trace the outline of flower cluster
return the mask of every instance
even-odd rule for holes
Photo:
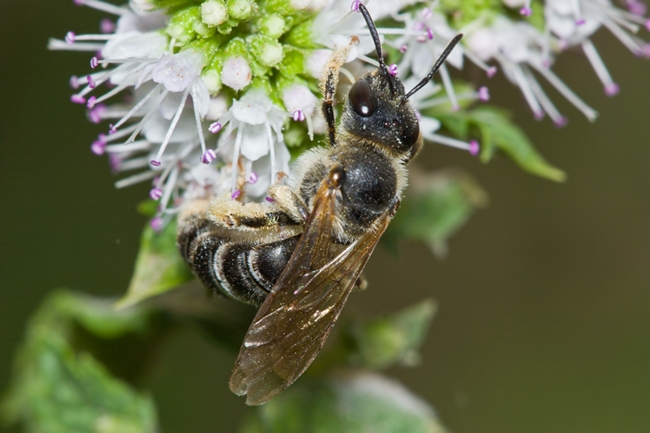
[[[356,36],[360,41],[352,47],[342,72],[351,81],[365,69],[376,66],[373,42],[358,9],[360,1],[306,0],[131,0],[129,5],[117,6],[101,0],[74,0],[75,4],[91,7],[117,18],[101,20],[99,34],[78,35],[69,31],[63,40],[51,39],[49,49],[91,51],[90,73],[71,77],[72,102],[87,105],[89,119],[95,123],[107,122],[107,130],[90,145],[93,154],[107,154],[114,173],[136,172],[117,181],[118,188],[146,180],[152,183],[150,198],[159,201],[157,228],[174,215],[183,201],[229,192],[235,199],[261,199],[279,172],[289,173],[290,148],[294,155],[314,144],[314,134],[322,134],[326,129],[318,108],[318,81],[331,54]],[[650,57],[650,47],[635,35],[642,26],[650,29],[641,0],[626,0],[626,10],[615,6],[608,0],[566,0],[440,1],[427,6],[414,0],[392,2],[372,1],[367,4],[391,61],[390,72],[399,75],[407,88],[425,76],[449,39],[461,31],[467,36],[448,58],[447,65],[460,70],[466,59],[486,71],[489,78],[500,70],[522,91],[536,118],[547,115],[559,126],[567,122],[535,77],[543,77],[592,121],[598,115],[551,70],[556,54],[575,46],[581,48],[610,96],[619,91],[590,38],[599,27],[605,27],[636,55]],[[424,139],[479,153],[478,141],[465,141],[437,133],[441,124],[432,114],[432,107],[446,107],[453,112],[470,102],[489,100],[488,88],[472,89],[455,83],[446,64],[439,69],[440,84],[430,83],[410,99],[419,114]]]

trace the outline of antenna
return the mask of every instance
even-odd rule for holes
[[[450,41],[441,54],[426,77],[424,78],[406,94],[404,98],[407,99],[422,88],[430,81],[432,77],[442,65],[457,44],[459,43],[463,36],[463,33],[457,35]]]
[[[363,3],[359,3],[359,11],[362,15],[366,22],[370,33],[373,40],[378,58],[379,66],[388,82],[390,87],[391,93],[394,93],[394,87],[393,83],[392,76],[389,72],[383,58],[383,53],[380,38],[373,20],[368,11],[366,7]]]

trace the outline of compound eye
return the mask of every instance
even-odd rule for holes
[[[375,99],[368,81],[364,79],[360,79],[352,86],[349,92],[349,99],[355,112],[361,116],[367,117],[373,114],[376,108]]]

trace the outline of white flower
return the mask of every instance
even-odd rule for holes
[[[525,22],[515,22],[503,17],[496,17],[489,27],[482,27],[469,34],[465,43],[468,50],[484,61],[493,59],[499,62],[501,68],[509,80],[520,88],[535,117],[539,119],[548,114],[557,126],[566,124],[566,118],[562,116],[546,94],[533,74],[533,70],[540,74],[588,118],[593,121],[597,116],[597,112],[585,103],[560,80],[550,69],[552,62],[552,55],[548,38],[531,25]]]
[[[650,56],[649,45],[634,35],[644,24],[647,28],[650,21],[642,16],[645,12],[644,8],[639,9],[636,3],[630,4],[630,8],[642,14],[628,12],[614,7],[608,0],[546,0],[545,19],[548,32],[559,38],[558,45],[562,48],[580,45],[602,83],[606,94],[612,96],[618,93],[619,87],[613,80],[590,38],[601,26],[605,26],[629,49],[635,54],[641,56]]]
[[[282,171],[286,173],[288,169],[289,154],[284,143],[282,132],[282,125],[287,116],[286,112],[273,104],[269,97],[260,89],[250,89],[238,100],[233,100],[232,108],[217,121],[210,126],[210,131],[216,133],[225,127],[224,134],[219,141],[218,151],[224,160],[231,163],[232,169],[230,185],[233,192],[239,191],[242,181],[238,182],[238,175],[242,175],[245,181],[256,186],[247,188],[247,192],[252,196],[259,197],[275,180],[278,172]],[[259,174],[256,170],[260,170],[260,165],[270,167],[267,174],[263,169]],[[267,155],[269,160],[261,161]]]
[[[221,77],[222,83],[230,87],[235,90],[240,90],[246,87],[251,82],[252,76],[252,72],[248,63],[243,57],[236,56],[228,59],[224,64]]]
[[[285,89],[281,96],[284,104],[294,121],[302,121],[306,120],[308,125],[308,133],[311,140],[313,140],[314,126],[314,122],[313,117],[315,108],[318,101],[316,97],[306,86],[299,84],[295,84]]]

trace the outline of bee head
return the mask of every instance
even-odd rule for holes
[[[355,136],[368,139],[374,143],[388,148],[399,155],[405,162],[414,157],[422,144],[422,138],[419,129],[419,123],[415,112],[408,101],[408,98],[425,86],[440,67],[462,37],[462,33],[453,38],[436,61],[428,74],[415,86],[406,93],[400,80],[390,72],[384,61],[380,39],[375,25],[365,5],[359,3],[359,12],[363,15],[374,43],[378,58],[379,68],[369,73],[354,83],[349,92],[347,101],[342,118],[345,129]]]
[[[385,146],[405,160],[410,159],[416,152],[422,140],[420,134],[419,123],[415,112],[406,98],[404,88],[399,79],[390,75],[386,76],[381,70],[375,70],[356,81],[350,89],[342,117],[345,129],[355,136],[369,140],[378,145]]]

